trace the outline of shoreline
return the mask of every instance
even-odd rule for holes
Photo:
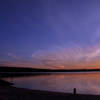
[[[12,72],[14,73],[10,72],[0,72],[0,78],[8,78],[21,77],[28,77],[33,76],[46,75],[53,75],[51,74],[56,75],[65,74],[63,75],[72,74],[76,74],[74,75],[83,74],[85,75],[90,74],[100,74],[100,71],[95,72],[94,70],[94,72],[92,71],[90,72]]]
[[[83,94],[78,94],[74,95],[70,93],[53,92],[48,91],[34,90],[22,88],[20,88],[12,86],[0,86],[0,100],[100,100],[100,95]]]

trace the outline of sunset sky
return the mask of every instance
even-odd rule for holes
[[[100,68],[100,0],[1,0],[0,3],[0,65],[9,66],[27,67],[40,68],[52,68],[50,69],[58,68],[62,69],[91,68]]]

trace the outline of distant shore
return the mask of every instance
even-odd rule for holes
[[[28,68],[20,67],[12,67],[4,66],[0,66],[0,78],[5,77],[16,77],[25,76],[40,75],[48,75],[53,74],[57,73],[55,74],[60,73],[81,73],[86,72],[84,73],[96,72],[100,72],[100,69],[41,69],[37,68],[39,69],[35,68],[30,68],[26,67]]]
[[[68,93],[51,92],[47,91],[32,90],[29,89],[19,88],[11,86],[0,86],[0,100],[100,100],[100,95],[87,95],[79,94],[75,95]]]
[[[4,66],[0,66],[0,73],[7,72],[11,73],[15,72],[13,73],[18,72],[18,73],[21,72],[26,72],[24,73],[31,72],[95,72],[93,71],[97,72],[100,72],[100,69],[94,69],[96,68],[90,69],[46,69],[34,68],[30,68],[26,67],[28,68],[20,67],[10,67]]]
[[[81,74],[85,73],[86,74],[84,75],[89,74],[93,73],[91,74],[100,73],[100,71],[94,71],[86,72],[88,71],[84,72],[0,72],[0,78],[6,78],[11,77],[9,78],[13,77],[11,78],[20,77],[27,77],[31,76],[44,75],[48,75],[57,74],[55,75],[60,74]]]

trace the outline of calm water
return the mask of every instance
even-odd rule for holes
[[[92,94],[99,94],[100,96],[100,72],[98,73],[60,73],[56,74],[44,75],[31,76],[25,77],[16,77],[12,79],[13,78],[5,78],[5,80],[7,80],[11,82],[12,81],[14,82],[16,87],[29,88],[29,89],[42,90],[54,91],[61,92],[72,93],[73,89],[73,88],[77,88],[77,93]]]

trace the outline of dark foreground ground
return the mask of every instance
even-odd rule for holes
[[[100,100],[100,96],[98,95],[85,95],[79,94],[74,96],[73,94],[61,93],[52,92],[42,91],[32,90],[20,88],[18,88],[10,86],[0,86],[0,100]]]

